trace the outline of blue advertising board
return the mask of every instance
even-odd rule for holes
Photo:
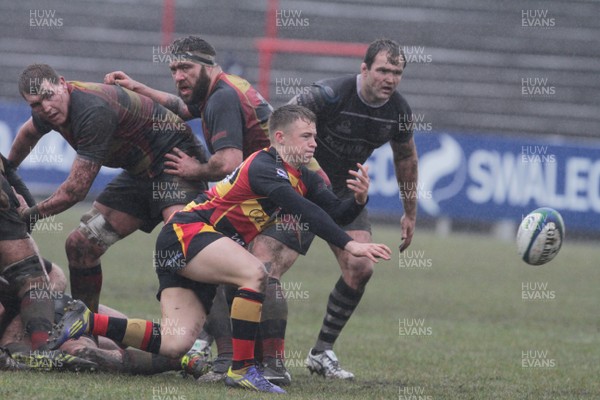
[[[562,214],[568,229],[600,232],[600,140],[581,141],[566,137],[516,137],[512,136],[445,133],[427,131],[414,134],[419,156],[419,181],[415,189],[421,218],[447,217],[458,220],[492,222],[502,220],[519,221],[533,209],[544,206],[555,208]],[[57,132],[51,132],[43,137],[18,170],[34,193],[48,194],[66,179],[76,153]],[[400,216],[402,211],[398,187],[394,173],[391,148],[386,145],[375,152],[369,160],[371,183],[369,210],[373,215]],[[30,109],[24,104],[0,103],[0,151],[7,156],[17,130],[30,117]],[[120,170],[103,168],[91,189],[92,195],[100,191]],[[192,127],[202,141],[200,124],[196,122]]]
[[[567,228],[590,231],[600,231],[600,140],[580,141],[564,137],[524,137],[426,132],[414,135],[419,154],[419,182],[416,188],[420,215],[428,217],[446,217],[467,221],[485,221],[511,220],[518,222],[527,214],[536,208],[544,206],[557,209],[564,218]],[[372,181],[370,203],[373,212],[391,215],[401,215],[399,194],[394,173],[391,149],[387,146],[374,153],[369,162]]]

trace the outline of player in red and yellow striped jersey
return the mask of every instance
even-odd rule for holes
[[[389,259],[391,251],[386,245],[354,242],[336,223],[346,223],[360,213],[366,203],[369,181],[366,169],[359,164],[359,172],[353,170],[347,186],[355,193],[355,197],[341,200],[328,190],[323,180],[304,166],[311,159],[316,147],[315,115],[302,106],[288,105],[273,112],[269,126],[272,147],[253,154],[231,175],[215,187],[199,196],[183,210],[174,214],[159,234],[156,251],[156,265],[160,283],[159,294],[163,316],[161,329],[149,322],[105,318],[75,304],[52,335],[52,344],[57,345],[68,338],[87,331],[97,334],[114,335],[128,345],[137,345],[145,350],[174,357],[184,354],[191,346],[201,329],[207,313],[211,307],[217,284],[223,283],[238,286],[231,309],[233,344],[233,361],[225,381],[227,385],[262,391],[283,393],[282,389],[268,382],[255,365],[254,345],[260,319],[267,274],[263,263],[242,248],[281,213],[297,216],[311,231],[336,246],[358,257],[366,257],[375,262],[380,258]],[[176,335],[172,330],[173,326],[179,328]]]

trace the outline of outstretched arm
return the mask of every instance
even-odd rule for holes
[[[332,217],[334,221],[340,225],[346,225],[350,223],[360,214],[367,202],[370,179],[368,175],[368,168],[357,162],[358,171],[349,170],[349,174],[354,178],[346,179],[347,187],[354,192],[354,196],[341,200],[330,190],[324,187],[324,183],[320,183],[321,189],[309,194],[308,198],[322,208]]]
[[[37,220],[61,213],[80,201],[84,200],[91,186],[102,165],[82,157],[77,156],[74,161],[69,176],[50,197],[44,200],[32,207],[18,209],[22,219],[27,223],[35,223]]]
[[[184,120],[188,120],[194,118],[188,109],[187,105],[178,96],[151,88],[129,77],[128,75],[121,71],[114,71],[104,76],[104,84],[115,84],[132,91],[149,97],[171,111],[178,115]]]
[[[224,148],[217,151],[210,157],[207,163],[202,163],[197,159],[186,154],[178,148],[174,148],[171,153],[167,153],[164,157],[168,160],[164,163],[166,173],[179,176],[189,180],[193,180],[200,181],[204,180],[209,181],[218,181],[224,178],[234,170],[243,160],[243,154],[241,150],[234,148]]]
[[[369,258],[374,262],[378,262],[378,258],[390,259],[391,251],[386,245],[373,243],[360,243],[355,241],[344,231],[339,227],[327,213],[316,204],[301,196],[291,187],[291,186],[287,185],[274,190],[268,197],[288,212],[299,216],[301,221],[307,222],[310,230],[318,236],[332,244],[358,257],[364,256]]]

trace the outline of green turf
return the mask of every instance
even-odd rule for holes
[[[559,399],[600,399],[600,321],[598,317],[600,272],[595,246],[567,242],[555,260],[542,267],[529,267],[519,260],[512,243],[499,242],[483,235],[459,235],[443,238],[419,230],[405,256],[399,261],[397,250],[393,261],[379,264],[360,305],[335,347],[343,366],[357,375],[355,382],[326,381],[310,374],[302,366],[306,352],[313,344],[320,325],[328,294],[339,274],[330,251],[322,241],[316,241],[308,256],[301,258],[284,279],[288,293],[290,314],[286,344],[287,363],[293,378],[288,397],[298,399]],[[218,385],[200,386],[193,381],[169,374],[151,377],[135,377],[106,374],[32,373],[4,373],[0,373],[0,399],[174,399],[271,398]],[[154,296],[157,282],[152,267],[152,253],[156,231],[151,235],[138,233],[111,248],[102,261],[105,273],[102,302],[133,316],[159,318],[159,305]],[[64,240],[77,221],[80,208],[54,219],[63,228],[36,232],[35,237],[43,254],[66,267]],[[398,245],[399,231],[379,225],[375,230],[375,238],[391,246]],[[529,285],[524,294],[546,300],[523,300],[523,285]]]

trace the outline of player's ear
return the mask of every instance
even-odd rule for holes
[[[285,135],[283,131],[281,130],[279,130],[275,132],[274,136],[276,143],[281,144],[284,142]]]
[[[367,73],[368,69],[367,64],[363,62],[361,64],[361,73],[363,76]]]

